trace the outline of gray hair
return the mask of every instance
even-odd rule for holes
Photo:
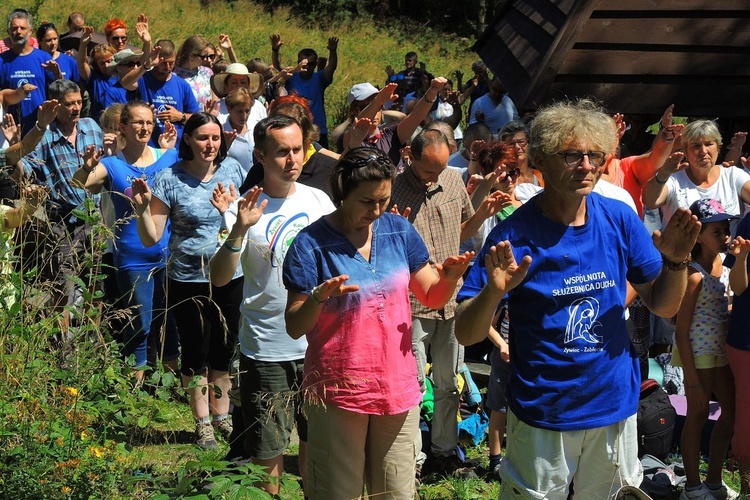
[[[15,19],[26,19],[28,23],[30,30],[33,24],[33,20],[31,15],[28,10],[22,9],[14,9],[8,16],[8,24],[7,28],[10,29],[12,21]]]
[[[61,101],[64,96],[69,93],[81,92],[80,88],[74,81],[63,79],[56,80],[51,83],[48,88],[47,95],[49,99],[53,99]]]
[[[580,140],[590,145],[593,150],[600,150],[607,154],[613,154],[617,146],[616,127],[614,120],[606,113],[600,105],[590,99],[580,99],[575,101],[561,101],[549,105],[539,111],[531,124],[529,132],[529,150],[532,156],[544,154],[548,155],[556,153],[567,143],[572,140]]]
[[[702,139],[709,139],[715,141],[720,148],[722,145],[722,138],[719,129],[713,121],[709,120],[697,120],[688,124],[685,128],[682,135],[684,144],[700,141]]]

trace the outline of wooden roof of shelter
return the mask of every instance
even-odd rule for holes
[[[473,47],[502,83],[520,110],[531,110],[554,98],[592,96],[602,101],[613,111],[631,114],[661,114],[670,103],[675,103],[677,115],[747,118],[750,112],[750,0],[510,0]]]

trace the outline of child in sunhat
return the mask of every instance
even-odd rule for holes
[[[672,364],[683,368],[687,402],[687,414],[681,438],[681,447],[687,482],[680,499],[736,498],[737,494],[722,483],[722,468],[729,447],[734,421],[734,380],[727,359],[725,345],[729,322],[729,305],[728,300],[729,270],[723,264],[723,258],[731,239],[729,222],[737,217],[726,213],[720,202],[714,199],[699,199],[690,206],[690,210],[703,226],[691,254],[692,260],[688,268],[687,288],[677,316]],[[699,469],[701,432],[708,419],[710,398],[713,393],[721,406],[721,414],[712,431],[706,482],[701,482]]]

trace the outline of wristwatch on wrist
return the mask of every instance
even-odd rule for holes
[[[183,111],[182,115],[181,119],[180,117],[179,123],[183,125],[186,123],[187,119],[187,117],[185,113]]]

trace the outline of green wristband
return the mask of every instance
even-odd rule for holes
[[[230,245],[228,239],[223,245],[224,248],[233,253],[237,253],[241,252],[242,248],[241,246],[237,247]]]

